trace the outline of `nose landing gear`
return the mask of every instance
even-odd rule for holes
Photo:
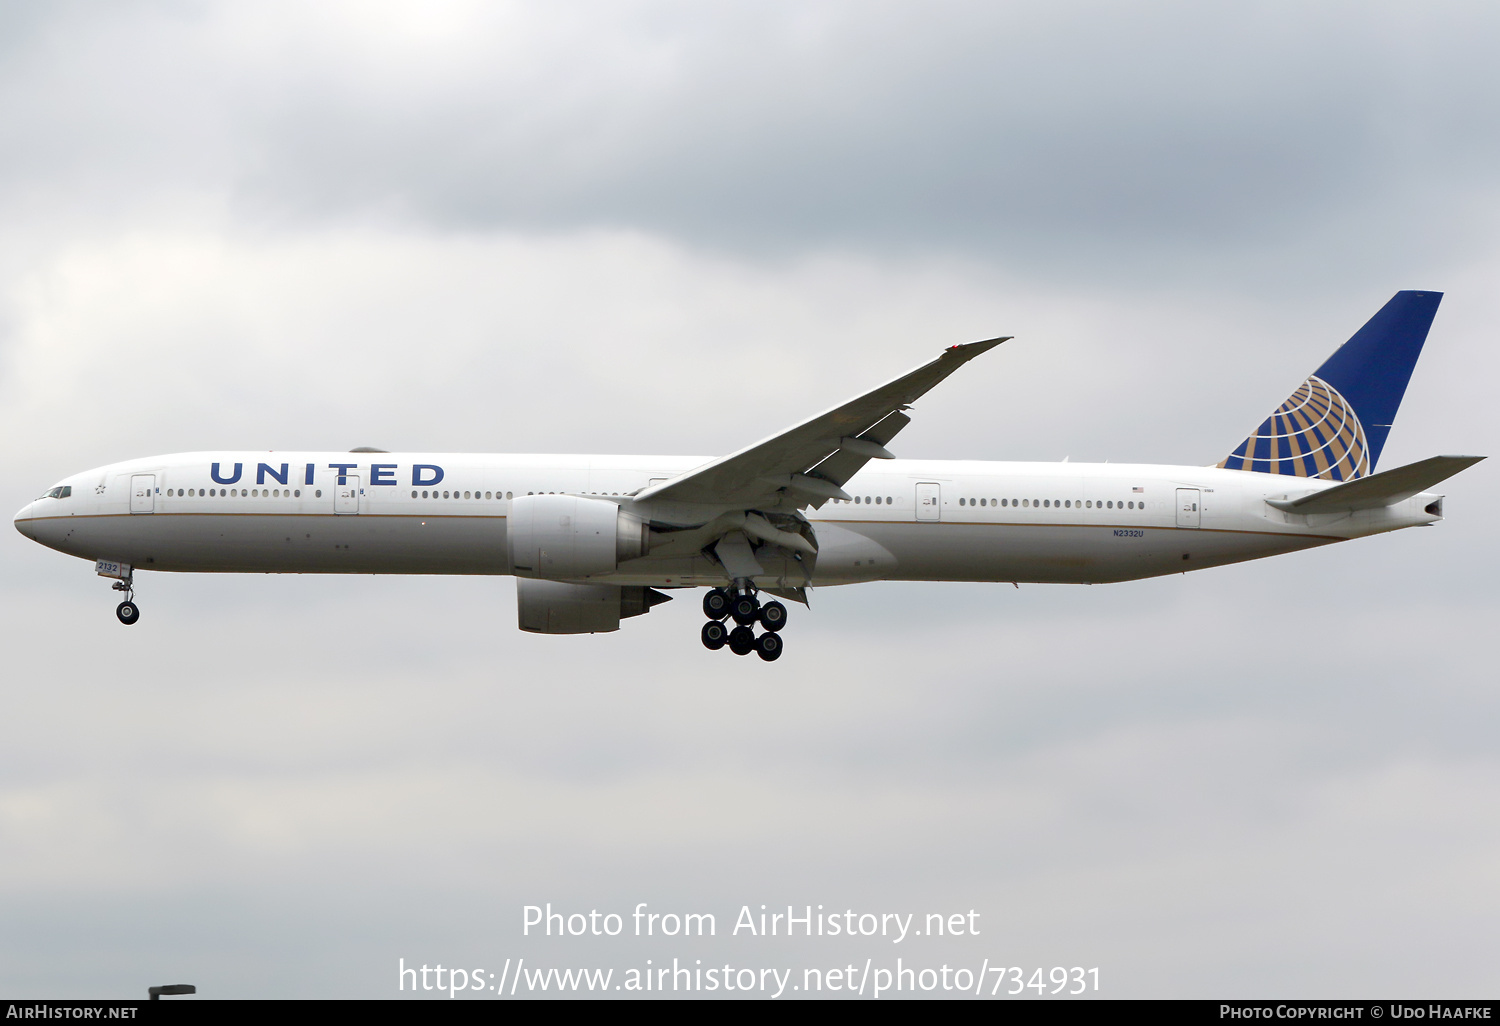
[[[117,617],[122,624],[132,625],[138,622],[140,615],[139,606],[134,602],[133,587],[133,574],[127,570],[126,575],[112,583],[112,590],[124,593],[124,600],[117,605],[116,610]]]
[[[762,605],[752,584],[747,580],[737,580],[733,589],[712,588],[703,600],[703,610],[709,621],[701,630],[701,640],[706,648],[716,651],[727,646],[734,654],[744,656],[753,651],[764,661],[773,661],[780,657],[784,643],[778,634],[787,622],[787,610],[783,604],[774,600]],[[766,632],[757,636],[753,628],[758,622]],[[725,619],[732,619],[736,625],[731,631],[725,623]]]

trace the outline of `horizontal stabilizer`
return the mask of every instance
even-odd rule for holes
[[[1392,505],[1426,490],[1484,459],[1482,456],[1440,455],[1405,466],[1349,481],[1293,499],[1267,499],[1268,504],[1285,511],[1300,514],[1318,514],[1378,508]]]

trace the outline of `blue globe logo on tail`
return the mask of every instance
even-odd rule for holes
[[[1400,291],[1326,361],[1240,445],[1217,466],[1228,469],[1336,481],[1353,480],[1373,473],[1443,294],[1431,291]]]
[[[1352,406],[1330,385],[1315,375],[1308,378],[1264,423],[1217,466],[1224,468],[1337,481],[1351,480],[1370,473],[1369,447],[1364,429]]]

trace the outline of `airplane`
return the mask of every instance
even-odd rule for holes
[[[544,634],[602,633],[670,598],[671,590],[704,588],[702,645],[774,662],[782,653],[788,601],[807,605],[809,589],[882,580],[1103,584],[1204,569],[1441,521],[1444,496],[1428,490],[1485,457],[1444,454],[1384,472],[1374,470],[1443,294],[1401,290],[1215,466],[900,460],[887,448],[910,421],[913,404],[960,367],[1009,340],[1009,336],[952,346],[923,366],[761,441],[714,460],[697,457],[395,453],[368,447],[331,452],[195,452],[124,461],[69,476],[17,513],[14,525],[29,539],[88,561],[124,595],[115,612],[123,625],[140,621],[133,587],[137,572],[439,574],[514,575],[520,630]]]

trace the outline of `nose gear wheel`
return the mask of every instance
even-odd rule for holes
[[[133,574],[128,571],[123,579],[115,580],[112,585],[112,590],[124,593],[124,600],[117,605],[116,610],[117,619],[123,624],[129,626],[138,622],[140,615],[139,606],[134,602],[133,585]]]

